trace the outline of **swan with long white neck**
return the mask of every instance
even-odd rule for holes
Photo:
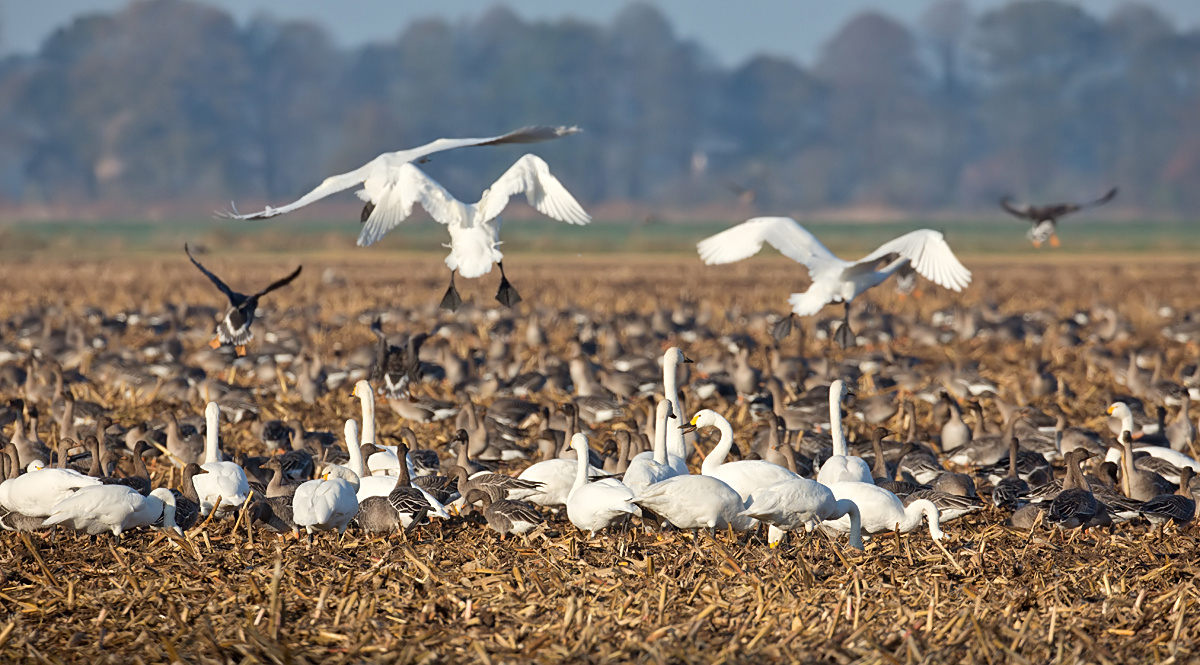
[[[829,402],[833,455],[823,463],[818,473],[817,481],[827,486],[840,482],[858,482],[873,484],[873,476],[870,468],[862,458],[848,455],[847,444],[842,427],[841,402],[850,391],[844,381],[837,379],[829,387]]]
[[[678,475],[686,475],[690,473],[687,464],[687,450],[680,422],[683,413],[678,392],[678,378],[677,373],[679,363],[693,363],[678,347],[670,347],[663,355],[663,378],[665,399],[671,403],[671,409],[676,418],[666,420],[666,440],[667,462]],[[646,432],[656,441],[660,433],[660,421],[656,419],[653,432]],[[636,455],[634,459],[653,460],[653,451],[648,451]]]
[[[248,497],[250,490],[244,470],[236,463],[223,461],[219,449],[219,420],[220,410],[216,402],[209,402],[206,407],[205,462],[199,466],[206,472],[195,476],[193,482],[199,501],[202,514],[209,514],[219,499],[218,511],[224,513],[238,509]]]
[[[626,516],[640,514],[640,510],[632,502],[634,495],[630,489],[614,479],[609,478],[596,482],[588,482],[589,469],[588,458],[588,442],[586,436],[581,433],[576,433],[572,436],[571,443],[577,454],[576,476],[566,502],[568,518],[579,529],[588,531],[592,535]]]
[[[668,421],[677,419],[669,399],[664,399],[659,402],[656,412],[656,425],[654,447],[650,459],[640,455],[630,462],[623,476],[623,483],[636,493],[652,484],[680,474],[668,462],[667,443],[669,428]]]
[[[856,504],[850,499],[837,499],[829,488],[817,482],[802,478],[795,478],[753,490],[747,502],[747,507],[742,514],[759,520],[769,525],[768,544],[774,548],[782,538],[784,533],[802,527],[808,532],[825,520],[836,520],[846,516],[849,520],[850,545],[857,549],[863,549],[861,521],[861,514]]]
[[[788,469],[773,463],[762,460],[745,460],[729,462],[724,461],[732,448],[734,441],[732,426],[724,417],[709,409],[696,412],[685,432],[701,427],[716,427],[720,433],[720,440],[704,459],[701,468],[701,474],[719,479],[734,489],[744,502],[755,490],[785,481],[799,479],[799,476]]]
[[[1200,462],[1185,454],[1164,446],[1150,445],[1138,445],[1135,441],[1132,448],[1137,452],[1142,452],[1171,463],[1178,468],[1189,467],[1200,474]],[[1134,422],[1134,417],[1132,412],[1124,402],[1114,402],[1109,406],[1107,411],[1109,415],[1120,419],[1122,432],[1133,432]],[[1106,454],[1105,460],[1120,464],[1121,448],[1110,448]]]
[[[934,503],[925,499],[913,501],[907,508],[895,494],[873,484],[858,482],[837,482],[828,487],[838,500],[848,499],[856,504],[860,512],[862,532],[873,534],[895,531],[906,533],[918,527],[923,516],[927,519],[931,537],[939,541],[944,535],[941,529],[938,509]],[[848,533],[852,529],[849,516],[833,520],[824,521],[823,525],[841,533]]]

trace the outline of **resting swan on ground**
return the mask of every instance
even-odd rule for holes
[[[806,292],[792,294],[789,301],[795,314],[805,316],[815,314],[828,303],[844,302],[844,321],[835,334],[836,341],[844,348],[855,345],[854,336],[849,327],[849,308],[854,298],[884,281],[903,267],[910,265],[921,275],[943,287],[959,291],[970,283],[971,273],[956,258],[940,232],[926,229],[914,231],[886,243],[864,258],[853,262],[837,257],[796,221],[787,217],[757,217],[697,243],[700,257],[709,265],[729,263],[747,258],[760,251],[765,241],[787,256],[808,268],[812,283]],[[880,262],[887,262],[883,267],[877,267]]]
[[[653,512],[680,529],[708,528],[713,529],[725,529],[731,527],[739,531],[749,530],[757,522],[742,513],[746,504],[734,489],[719,479],[704,475],[682,475],[672,477],[649,486],[635,496],[632,502]]]
[[[701,475],[717,478],[733,488],[744,502],[755,490],[785,481],[797,479],[800,477],[786,468],[763,460],[745,460],[729,462],[725,461],[734,443],[732,426],[726,419],[710,409],[704,409],[695,414],[685,432],[701,427],[716,427],[720,432],[720,440],[704,459],[701,468]]]
[[[839,379],[831,384],[829,390],[829,403],[833,454],[821,466],[817,476],[817,481],[827,486],[840,482],[857,482],[873,484],[873,475],[871,469],[861,457],[848,455],[847,444],[842,427],[841,410],[841,402],[850,391],[845,382]]]
[[[856,504],[850,499],[837,499],[829,488],[817,482],[802,478],[794,478],[754,490],[747,501],[747,507],[742,514],[769,524],[768,541],[770,546],[775,547],[782,538],[783,534],[802,526],[808,531],[826,520],[836,520],[848,515],[850,527],[850,546],[863,550],[861,534],[861,514]]]
[[[453,312],[462,302],[454,283],[455,272],[467,278],[476,278],[490,272],[493,264],[499,265],[501,273],[500,286],[495,299],[510,308],[522,299],[505,277],[499,235],[502,221],[499,216],[513,196],[524,193],[531,207],[554,219],[576,225],[586,225],[591,219],[559,180],[552,175],[546,162],[536,155],[526,154],[515,162],[473,205],[460,202],[436,182],[411,163],[400,165],[386,195],[387,208],[374,206],[358,239],[358,246],[370,246],[411,214],[414,203],[419,203],[438,222],[447,225],[451,238],[450,253],[444,261],[451,271],[450,283],[440,306]]]
[[[110,484],[92,486],[81,489],[55,505],[43,525],[48,526],[60,524],[91,535],[110,532],[118,538],[125,531],[144,526],[149,526],[162,519],[163,528],[183,535],[175,522],[175,499],[169,489],[157,488],[146,497],[131,488],[123,485]]]
[[[99,480],[69,469],[49,468],[36,469],[35,465],[30,464],[32,468],[24,473],[0,482],[0,506],[9,511],[32,518],[47,517],[55,505],[75,493],[81,488],[101,485]],[[15,446],[9,442],[3,449],[10,459],[9,473],[20,474],[19,458]]]

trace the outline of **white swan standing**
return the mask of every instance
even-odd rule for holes
[[[971,273],[958,261],[941,233],[927,229],[917,230],[887,242],[862,259],[852,262],[837,257],[799,223],[789,217],[757,217],[698,242],[699,256],[709,265],[729,263],[747,258],[760,251],[765,241],[787,256],[808,268],[812,283],[806,292],[792,294],[789,300],[793,312],[801,316],[813,315],[829,303],[844,302],[844,319],[835,336],[842,348],[854,345],[854,336],[849,327],[849,307],[854,298],[882,282],[905,266],[910,265],[923,276],[941,286],[958,292],[970,283]],[[876,267],[881,261],[888,262],[881,268]]]
[[[816,480],[827,487],[838,482],[858,482],[873,484],[873,475],[870,468],[862,458],[848,455],[847,444],[842,427],[841,412],[841,402],[849,392],[848,386],[840,378],[831,384],[829,390],[829,401],[833,455],[821,465]]]
[[[799,476],[788,469],[773,463],[762,460],[745,460],[730,462],[725,461],[734,443],[732,426],[726,419],[710,409],[705,409],[696,413],[691,420],[691,429],[713,426],[720,431],[720,440],[704,459],[701,468],[701,474],[719,479],[734,489],[744,502],[755,490],[784,481],[799,479]]]
[[[575,480],[566,502],[568,518],[579,529],[588,531],[592,535],[625,516],[641,514],[639,510],[633,503],[634,494],[630,489],[614,479],[606,479],[596,482],[588,482],[588,442],[586,436],[581,433],[575,433],[571,440],[571,446],[577,452],[576,473]]]
[[[374,215],[393,216],[401,203],[395,189],[399,178],[398,169],[402,166],[439,152],[463,147],[534,143],[554,139],[581,131],[576,127],[528,126],[503,135],[485,138],[439,139],[415,148],[381,154],[354,171],[329,177],[306,195],[292,203],[277,208],[269,206],[257,213],[239,214],[235,210],[231,213],[217,213],[220,217],[236,219],[265,219],[288,213],[331,195],[361,184],[363,188],[356,193],[366,203],[360,221],[365,222]]]
[[[460,202],[436,182],[411,163],[401,164],[387,194],[387,207],[376,207],[367,219],[358,240],[359,246],[369,246],[409,216],[415,203],[420,203],[435,220],[447,226],[451,238],[450,253],[444,261],[451,271],[450,284],[441,303],[442,308],[454,310],[462,303],[453,281],[456,272],[467,278],[476,278],[490,272],[493,264],[499,265],[502,279],[495,299],[510,308],[522,299],[505,278],[499,236],[502,221],[499,216],[513,196],[524,193],[530,205],[542,213],[557,220],[577,225],[588,224],[590,217],[560,182],[551,174],[545,161],[533,154],[526,154],[515,162],[473,205]]]
[[[872,534],[895,531],[906,533],[918,527],[923,516],[927,519],[931,537],[935,540],[943,539],[938,510],[934,503],[926,499],[918,499],[907,506],[893,493],[876,485],[859,482],[837,482],[828,487],[838,500],[848,499],[858,506],[861,517],[861,531]],[[824,521],[823,525],[841,533],[849,533],[851,526],[848,516],[839,519]]]
[[[111,484],[85,487],[55,505],[42,525],[49,526],[61,524],[74,530],[94,535],[110,531],[117,538],[125,531],[144,526],[149,526],[161,519],[165,529],[180,532],[174,520],[175,498],[167,488],[158,488],[145,497],[126,485]]]
[[[747,501],[747,507],[742,514],[759,520],[769,525],[768,540],[770,547],[776,547],[784,533],[803,526],[808,532],[822,522],[848,516],[850,528],[850,546],[863,550],[861,519],[861,514],[856,504],[850,499],[837,499],[829,488],[817,482],[802,478],[784,481],[754,490]]]
[[[192,480],[198,496],[202,514],[208,514],[213,508],[215,503],[220,499],[219,512],[228,512],[238,509],[248,497],[250,490],[244,470],[237,463],[222,461],[218,443],[218,435],[220,410],[216,402],[209,402],[206,407],[205,462],[199,466],[205,473],[196,475]]]
[[[656,412],[656,427],[654,445],[650,458],[640,454],[631,461],[623,476],[623,483],[636,493],[652,484],[680,474],[668,463],[667,442],[669,428],[667,421],[678,418],[672,411],[671,401],[664,399],[659,402]]]
[[[330,464],[326,468],[328,478],[340,478],[351,484],[355,489],[356,501],[360,503],[369,497],[378,496],[387,497],[395,487],[396,475],[367,475],[362,456],[356,421],[351,419],[346,422],[344,431],[349,459],[348,466]],[[444,506],[422,488],[413,486],[424,495],[432,508],[427,515],[447,519],[451,516]],[[370,397],[371,393],[368,385],[364,393]],[[370,417],[373,422],[373,409]],[[364,428],[364,433],[371,430]]]

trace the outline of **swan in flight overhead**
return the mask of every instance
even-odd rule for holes
[[[409,216],[415,203],[420,203],[437,222],[447,225],[451,238],[450,253],[444,261],[451,270],[450,283],[440,307],[453,311],[462,303],[454,283],[455,271],[470,279],[489,273],[493,264],[499,264],[502,279],[495,299],[509,308],[522,299],[505,277],[499,235],[501,224],[500,214],[513,196],[524,193],[530,205],[540,212],[557,220],[577,225],[588,224],[590,217],[560,182],[551,174],[545,161],[533,154],[526,154],[515,162],[473,205],[460,202],[413,164],[407,163],[400,166],[380,205],[367,204],[371,211],[364,219],[365,225],[358,239],[358,246],[371,245]],[[368,187],[364,192],[375,200]]]
[[[359,197],[367,202],[361,214],[361,222],[365,222],[377,207],[384,207],[380,214],[390,214],[389,208],[394,209],[400,201],[394,196],[398,169],[405,164],[416,161],[424,162],[429,155],[448,150],[465,147],[533,143],[550,140],[579,132],[579,127],[556,127],[539,125],[525,127],[500,136],[484,138],[439,139],[415,148],[381,154],[360,168],[343,174],[330,176],[310,192],[294,202],[277,208],[269,206],[260,212],[241,214],[234,208],[232,212],[218,212],[216,216],[231,219],[265,219],[288,213],[344,190],[362,184],[364,188],[358,192]]]
[[[760,251],[765,241],[783,254],[808,268],[812,282],[807,292],[791,294],[789,301],[795,314],[805,316],[815,314],[828,303],[844,302],[844,321],[835,334],[836,341],[844,348],[854,345],[854,336],[849,327],[849,307],[854,298],[882,282],[905,266],[911,265],[921,275],[941,286],[958,291],[969,284],[971,273],[956,258],[941,233],[927,229],[914,231],[887,242],[859,261],[846,261],[836,256],[799,223],[789,217],[757,217],[749,220],[699,242],[697,246],[701,258],[709,265],[730,263],[747,258]]]
[[[1112,187],[1108,192],[1094,200],[1082,203],[1057,203],[1042,205],[1025,204],[1017,206],[1008,196],[1000,200],[1001,207],[1011,214],[1032,224],[1027,236],[1035,247],[1040,247],[1043,242],[1048,242],[1053,247],[1058,247],[1060,243],[1056,233],[1056,226],[1059,218],[1074,212],[1090,207],[1100,206],[1109,202],[1117,195],[1118,187]]]

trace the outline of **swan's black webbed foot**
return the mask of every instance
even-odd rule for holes
[[[440,308],[455,312],[462,304],[462,300],[455,286],[454,277],[454,271],[452,271],[449,286],[440,303]]]
[[[502,262],[498,263],[501,273],[501,280],[498,291],[495,299],[505,306],[510,308],[521,302],[522,298],[516,290],[509,282],[505,275]]]
[[[850,303],[845,302],[844,317],[842,322],[838,327],[834,334],[834,339],[842,349],[846,349],[856,346],[856,337],[850,327],[849,317]]]

